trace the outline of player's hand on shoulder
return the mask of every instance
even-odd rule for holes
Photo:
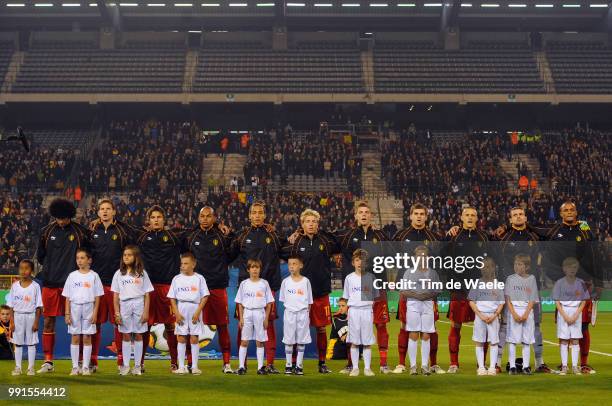
[[[506,232],[506,228],[505,225],[501,225],[494,230],[494,235],[498,238],[499,238],[503,237]]]
[[[455,237],[459,232],[460,228],[457,226],[453,226],[448,230],[447,235],[452,236],[450,237]]]
[[[290,244],[295,244],[296,241],[300,234],[300,230],[297,230],[291,234],[287,239]]]
[[[276,231],[276,229],[274,225],[272,224],[264,224],[265,231],[266,230],[268,233],[272,233]]]
[[[222,220],[218,225],[218,227],[222,234],[226,236],[229,235],[230,231],[230,229],[227,225],[226,226]]]

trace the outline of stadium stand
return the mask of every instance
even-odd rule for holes
[[[556,42],[552,41],[547,43],[547,56],[553,77],[555,81],[555,86],[558,93],[608,94],[612,92],[612,49],[607,48],[602,42]]]
[[[181,92],[185,66],[185,50],[177,47],[164,47],[156,48],[131,46],[123,49],[105,50],[96,49],[91,43],[79,41],[66,41],[34,43],[32,48],[26,53],[24,62],[17,76],[16,82],[11,88],[14,93],[48,93],[52,92],[71,93],[158,93]]]
[[[466,49],[455,51],[436,49],[434,43],[422,42],[381,41],[376,43],[374,56],[375,90],[382,93],[436,93],[544,93],[544,85],[539,75],[537,65],[533,54],[530,50],[515,43],[479,42],[474,49]]]
[[[13,42],[0,41],[0,88],[1,88],[10,63],[11,57],[13,50]]]

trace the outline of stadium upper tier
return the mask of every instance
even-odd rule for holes
[[[246,41],[206,42],[199,48],[190,48],[180,42],[169,43],[141,42],[127,43],[116,49],[98,49],[95,42],[79,41],[36,41],[26,51],[15,51],[14,43],[0,41],[0,80],[5,79],[1,90],[7,101],[17,101],[17,94],[73,94],[73,98],[85,94],[166,94],[163,100],[172,101],[167,97],[186,98],[196,101],[204,95],[248,94],[252,95],[289,94],[305,97],[314,94],[361,98],[367,95],[374,101],[393,101],[389,97],[414,94],[429,95],[498,95],[504,97],[510,94],[531,95],[532,101],[545,101],[544,97],[574,97],[566,94],[591,94],[599,97],[612,94],[612,51],[603,42],[547,42],[545,52],[535,52],[523,41],[468,41],[461,49],[447,50],[430,41],[376,41],[373,48],[360,49],[355,41],[307,41],[292,43],[288,49],[278,50],[262,42]]]

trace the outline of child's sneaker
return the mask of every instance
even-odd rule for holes
[[[440,366],[436,364],[436,365],[431,366],[430,369],[433,374],[446,374],[446,371],[440,367]]]
[[[523,368],[522,373],[524,375],[532,375],[532,372],[530,367],[525,367],[527,368]]]
[[[181,368],[177,368],[173,370],[172,371],[173,374],[182,375],[188,374],[189,372],[186,366]]]
[[[40,374],[45,373],[50,373],[54,371],[54,366],[52,362],[46,361],[37,372],[38,373]]]
[[[351,373],[352,367],[348,366],[344,367],[341,371],[340,369],[339,374],[347,374],[347,375]]]
[[[572,373],[576,375],[581,375],[582,373],[582,369],[579,367],[574,366],[573,368],[572,366]]]
[[[83,367],[85,368],[82,368],[81,374],[85,376],[87,376],[91,375],[91,372],[89,368],[87,367]]]
[[[566,366],[562,366],[559,371],[559,375],[563,376],[567,375],[568,369],[568,367]]]
[[[450,365],[450,366],[447,372],[450,374],[455,374],[457,373],[459,368],[458,367],[457,365]]]
[[[487,371],[487,375],[493,376],[497,375],[497,368],[495,367],[491,368],[490,367]]]
[[[133,375],[138,375],[138,376],[142,375],[142,368],[140,366],[136,366],[132,368],[131,373]]]
[[[247,372],[245,368],[241,367],[236,371],[235,370],[235,374],[240,375],[246,375],[246,371]]]
[[[234,373],[232,369],[230,364],[228,363],[229,364],[224,364],[222,371],[225,374],[232,374]]]
[[[410,375],[418,375],[417,367],[415,366],[414,366],[410,368]]]
[[[477,375],[479,376],[483,376],[487,375],[487,371],[485,367],[479,367],[477,370]]]
[[[511,367],[508,372],[510,376],[511,375],[517,375],[517,371],[516,367]]]
[[[426,376],[427,376],[431,375],[431,371],[429,366],[423,366],[421,369],[421,373]]]
[[[353,367],[349,375],[350,376],[352,377],[359,376],[360,372],[359,368],[357,367]]]
[[[266,375],[268,374],[266,366],[261,368],[257,370],[257,375]]]
[[[386,365],[380,367],[380,373],[383,374],[390,374],[392,372],[390,368]]]
[[[125,376],[129,374],[130,372],[130,367],[128,366],[121,366],[120,370],[119,371],[119,375]]]
[[[18,376],[22,374],[22,372],[21,368],[16,367],[11,373],[12,376]]]
[[[285,369],[285,375],[292,375],[293,373],[293,367],[291,366],[286,366]]]
[[[72,376],[76,376],[79,375],[79,371],[80,372],[78,367],[73,367],[71,370],[70,374],[68,375]]]
[[[364,369],[364,375],[368,377],[375,376],[374,372],[370,369]]]
[[[398,364],[392,372],[394,374],[401,374],[407,371],[405,365]]]
[[[201,375],[202,373],[202,371],[198,368],[193,368],[192,366],[191,373],[193,375]]]
[[[304,373],[303,368],[298,366],[299,367],[295,367],[294,371],[295,375],[300,375],[300,376],[304,375]]]

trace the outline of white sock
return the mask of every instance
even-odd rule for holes
[[[23,351],[23,347],[21,346],[15,346],[15,364],[16,368],[21,369],[22,357]]]
[[[352,366],[353,369],[359,369],[359,347],[355,346],[351,346],[350,351]]]
[[[265,347],[261,346],[263,347],[257,347],[256,349],[258,368],[258,370],[262,368],[264,365],[264,359]]]
[[[416,366],[416,362],[417,352],[418,342],[409,338],[408,348],[409,358],[411,368]]]
[[[303,366],[303,362],[305,350],[305,345],[301,344],[300,343],[297,347],[297,352],[298,350],[296,362],[298,367],[302,368]]]
[[[516,344],[514,343],[508,343],[508,357],[510,365],[510,368],[515,368],[516,366]]]
[[[530,344],[523,344],[522,352],[523,364],[523,369],[528,368],[530,365],[530,352],[531,348]]]
[[[177,345],[178,361],[178,368],[182,370],[185,366],[186,347],[186,343],[181,343],[180,341]]]
[[[140,367],[141,365],[141,361],[143,353],[144,346],[143,345],[143,340],[137,341],[135,339],[134,344],[134,363],[135,367]]]
[[[122,341],[122,345],[123,365],[125,367],[129,367],[130,363],[131,351],[131,341]],[[135,358],[136,360],[136,355]]]
[[[72,363],[72,367],[74,368],[78,368],[79,350],[79,344],[71,344],[70,349]]]
[[[561,362],[562,366],[563,366],[567,367],[568,359],[568,344],[560,344],[560,348]]]
[[[421,366],[424,367],[430,366],[429,365],[430,343],[430,342],[429,338],[428,340],[421,340]]]
[[[192,369],[198,369],[199,351],[200,350],[199,343],[192,343],[191,346],[191,353]]]
[[[28,346],[28,369],[34,369],[36,356],[36,345],[30,345],[32,346]]]
[[[293,349],[293,345],[285,345],[286,363],[286,367],[291,367],[292,365],[292,359]]]
[[[535,364],[536,368],[542,366],[540,365],[544,364],[543,357],[536,357]],[[537,346],[536,348],[538,348]]]
[[[91,358],[92,350],[92,345],[90,344],[88,345],[83,345],[83,360],[82,362],[83,368],[89,368]]]
[[[372,352],[371,347],[367,347],[366,349],[364,346],[363,353],[364,365],[364,369],[368,370],[371,369],[371,362]]]
[[[578,366],[579,354],[579,345],[576,344],[571,346],[571,353],[572,365],[573,367],[577,367]]]
[[[498,348],[497,344],[492,344],[489,346],[490,350],[490,369],[494,369],[496,364],[496,360],[498,359],[498,352],[499,348]]]
[[[240,368],[244,368],[247,354],[247,349],[249,348],[241,345],[239,348],[239,366]]]
[[[484,350],[482,346],[477,346],[476,345],[475,350],[477,361],[478,368],[483,368],[484,366]]]

